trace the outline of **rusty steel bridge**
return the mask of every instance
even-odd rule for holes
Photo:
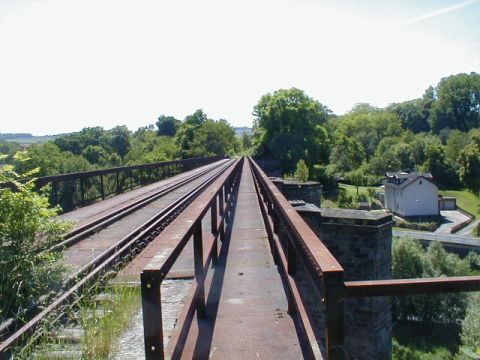
[[[64,252],[63,261],[73,266],[65,281],[64,291],[51,299],[46,307],[39,307],[27,322],[0,329],[0,359],[10,358],[12,348],[34,334],[43,319],[56,313],[68,302],[74,302],[75,296],[114,267],[116,273],[127,275],[141,284],[145,359],[351,359],[345,343],[345,331],[349,325],[345,315],[345,300],[349,298],[382,297],[480,290],[480,276],[418,279],[366,279],[362,281],[346,281],[344,268],[329,249],[252,159],[245,157],[233,160],[215,157],[65,175],[41,179],[38,184],[53,183],[52,202],[61,203],[59,192],[66,181],[75,182],[72,186],[79,191],[73,200],[63,200],[74,210],[63,214],[62,218],[77,220],[77,226],[56,249]],[[184,298],[173,329],[166,329],[164,325],[162,287],[164,279],[192,279],[192,286]],[[113,185],[105,185],[108,175]],[[61,315],[54,315],[55,321],[61,321]]]

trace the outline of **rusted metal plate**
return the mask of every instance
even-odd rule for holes
[[[297,359],[304,358],[293,319],[287,314],[287,302],[281,278],[271,256],[269,245],[254,188],[248,164],[245,161],[235,209],[231,235],[222,245],[217,265],[209,274],[206,285],[207,297],[207,319],[194,318],[181,357],[183,359],[201,358],[222,359]],[[177,331],[183,325],[177,323]]]

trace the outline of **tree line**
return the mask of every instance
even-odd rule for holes
[[[21,149],[20,145],[14,142],[0,141],[0,153],[7,155],[3,162],[14,165],[18,172],[25,173],[38,167],[38,176],[43,176],[90,170],[101,168],[157,162],[202,156],[223,155],[233,155],[242,148],[242,142],[235,137],[235,132],[229,123],[224,119],[216,120],[211,119],[201,110],[197,110],[182,121],[170,116],[161,115],[155,125],[143,126],[133,133],[125,126],[117,126],[109,130],[99,127],[84,128],[79,132],[63,135],[52,141],[40,144],[32,144],[26,150],[27,161],[17,161],[13,155]]]
[[[421,98],[390,105],[384,108],[379,108],[363,103],[358,104],[342,116],[335,115],[327,107],[297,88],[283,89],[262,96],[253,111],[255,117],[253,138],[254,154],[260,157],[270,157],[278,159],[284,173],[291,173],[299,160],[303,159],[309,168],[312,178],[327,184],[336,176],[353,184],[371,186],[378,185],[386,171],[413,170],[431,173],[440,187],[465,187],[478,194],[480,186],[480,75],[476,73],[453,75],[442,79],[435,87],[429,87]]]

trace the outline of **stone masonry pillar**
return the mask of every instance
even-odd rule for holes
[[[391,272],[392,262],[391,252],[392,234],[392,220],[391,215],[360,210],[334,209],[319,209],[312,206],[297,207],[299,213],[329,249],[345,270],[344,281],[383,279],[389,279],[393,276]],[[386,297],[367,297],[359,298],[345,299],[345,350],[349,355],[349,359],[368,360],[374,359],[381,360],[391,359],[392,320],[390,299]],[[320,312],[321,306],[313,305]],[[319,324],[323,327],[323,322],[320,317]]]

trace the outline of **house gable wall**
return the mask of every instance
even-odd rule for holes
[[[424,178],[418,178],[412,183],[402,189],[395,187],[386,187],[385,191],[386,207],[395,213],[404,216],[425,216],[438,215],[438,189],[436,185]]]

